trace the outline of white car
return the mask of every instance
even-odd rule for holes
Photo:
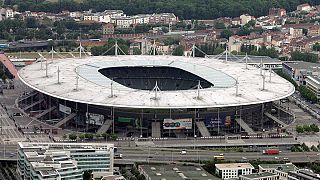
[[[284,157],[283,160],[288,160],[288,158],[286,157]]]
[[[247,160],[247,158],[246,157],[242,157],[243,160]]]
[[[279,157],[275,157],[275,159],[279,159]]]
[[[187,154],[187,151],[186,150],[182,150],[180,154],[183,155]]]

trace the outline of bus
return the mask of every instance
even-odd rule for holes
[[[220,156],[215,156],[213,157],[215,161],[216,160],[224,160],[225,159],[223,155],[218,155]]]

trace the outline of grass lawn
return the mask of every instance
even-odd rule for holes
[[[40,58],[41,56],[40,57],[39,53],[44,57],[50,59],[51,57],[51,53],[47,52],[15,52],[13,53],[4,53],[8,56],[12,56],[21,59],[31,59]],[[71,58],[74,56],[77,57],[79,57],[79,52],[59,52],[60,53],[54,53],[54,58]],[[74,55],[72,56],[71,53]],[[83,55],[84,57],[84,54]]]

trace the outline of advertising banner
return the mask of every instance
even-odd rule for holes
[[[222,119],[219,119],[211,117],[206,117],[205,120],[205,126],[208,127],[213,127],[211,128],[220,127],[224,127],[224,121],[223,123]]]
[[[102,125],[104,122],[104,115],[92,113],[86,113],[87,118],[86,123],[96,125]]]
[[[163,129],[169,129],[173,130],[184,129],[192,129],[192,118],[186,118],[184,119],[164,119],[163,124]]]
[[[211,128],[218,127],[224,127],[228,128],[232,126],[232,120],[231,116],[227,115],[225,115],[221,114],[219,119],[216,117],[206,117],[205,119],[205,123],[206,127],[213,127]]]
[[[61,104],[59,104],[59,111],[64,113],[67,114],[71,114],[71,108],[63,105]]]

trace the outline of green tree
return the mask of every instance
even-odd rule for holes
[[[83,180],[92,180],[92,171],[90,170],[85,170],[83,173]]]
[[[294,61],[300,61],[311,62],[316,63],[318,62],[318,58],[316,54],[310,53],[305,53],[297,51],[295,51],[291,53],[291,60]]]
[[[305,132],[311,132],[311,129],[309,125],[303,125],[303,128]]]
[[[304,128],[301,126],[297,125],[296,128],[296,132],[299,133],[303,133],[304,132]]]
[[[316,42],[312,47],[314,51],[320,51],[320,43]]]
[[[85,139],[85,134],[81,134],[77,137],[80,137],[78,138],[82,140]]]
[[[182,45],[178,45],[174,50],[172,54],[174,56],[183,56],[184,54],[184,47]]]
[[[316,124],[312,124],[310,125],[311,131],[315,132],[319,132],[319,128]]]
[[[133,55],[141,55],[142,53],[140,49],[138,48],[133,48]]]
[[[77,139],[77,135],[74,133],[70,134],[69,135],[69,139],[72,140],[76,140]]]
[[[216,23],[215,26],[216,29],[226,29],[226,27],[224,23]]]
[[[86,139],[92,140],[94,136],[92,136],[94,135],[90,133],[86,133],[85,136]]]
[[[142,174],[140,174],[136,176],[137,180],[146,180],[146,177]]]
[[[306,98],[308,100],[313,102],[313,103],[317,102],[317,97],[315,93],[307,88],[306,86],[302,85],[299,86],[299,91],[302,97]]]
[[[221,38],[224,38],[229,39],[229,36],[230,38],[233,34],[233,32],[231,30],[227,29],[221,32]]]

